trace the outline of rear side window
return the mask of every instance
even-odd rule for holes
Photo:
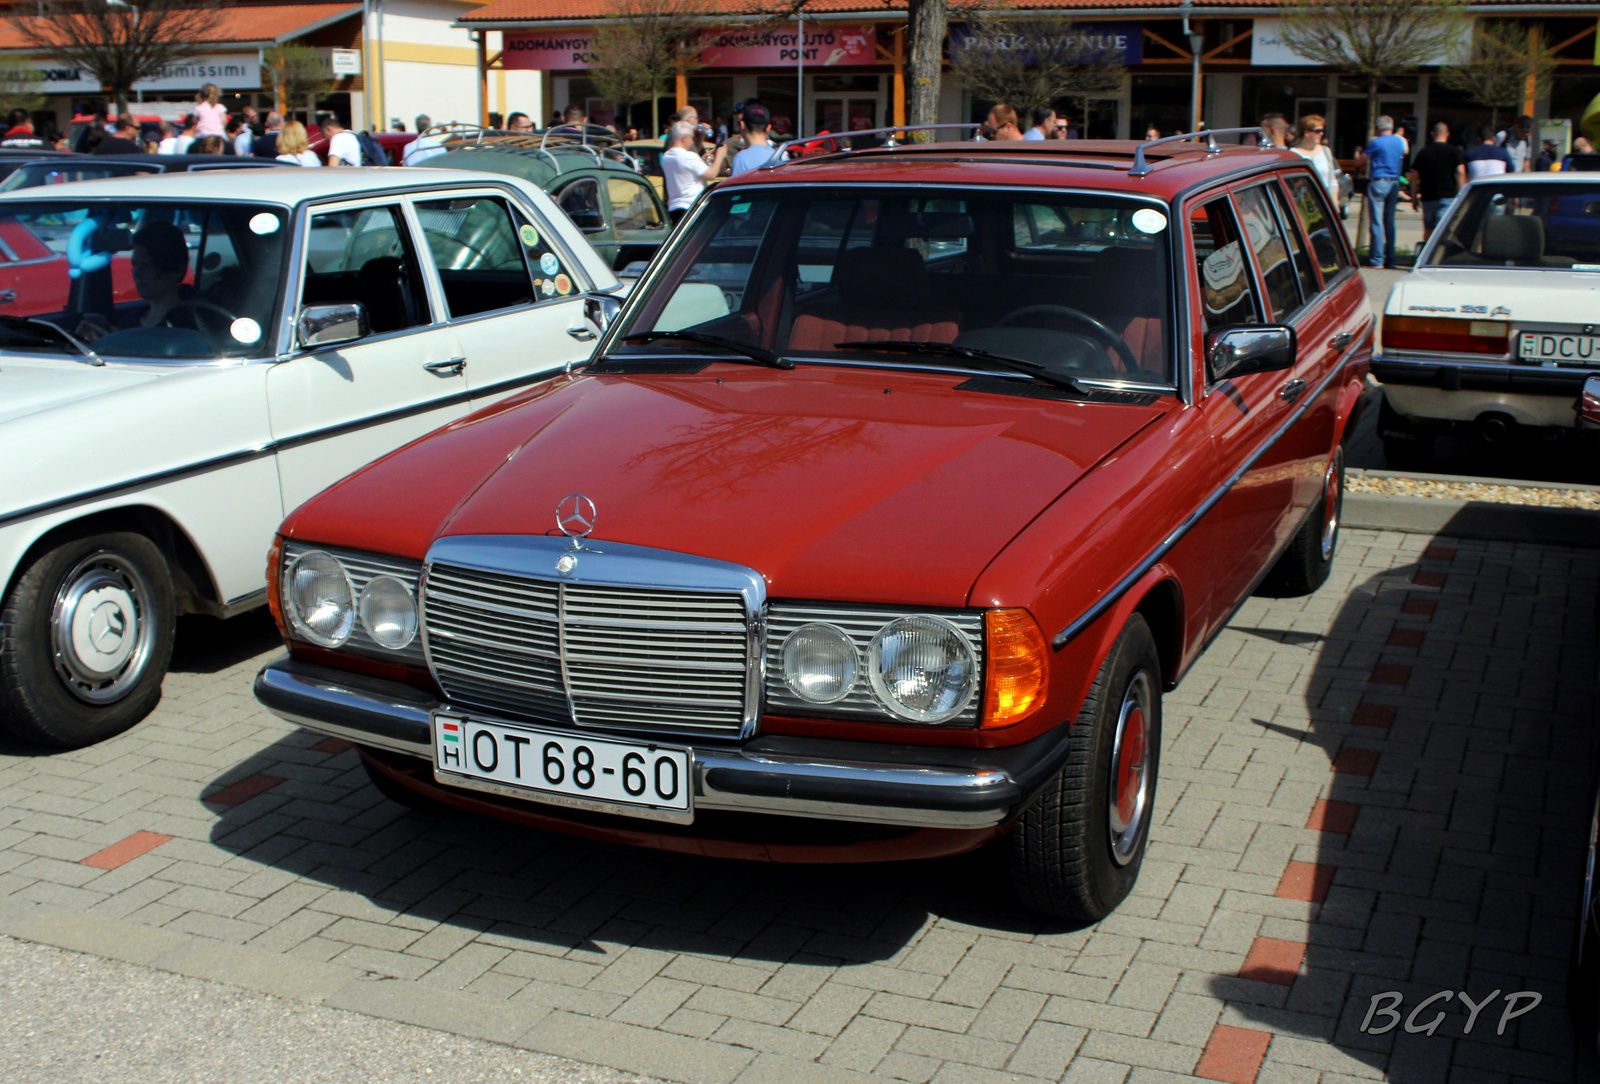
[[[1313,255],[1326,281],[1349,266],[1343,246],[1338,243],[1333,232],[1336,226],[1316,185],[1309,176],[1294,174],[1286,178],[1290,199],[1310,241]]]
[[[1297,219],[1281,189],[1275,186],[1267,186],[1267,191],[1285,229],[1285,238],[1300,286],[1302,297],[1310,301],[1321,288],[1317,272],[1300,231]]]
[[[1190,225],[1194,248],[1193,257],[1200,290],[1205,327],[1208,331],[1230,325],[1261,322],[1262,317],[1252,284],[1249,262],[1242,243],[1242,234],[1227,197],[1220,197],[1192,209]]]
[[[601,210],[598,184],[594,179],[584,178],[568,186],[559,196],[559,205],[577,227],[586,231],[602,231],[605,225]]]
[[[541,248],[536,228],[522,223],[503,200],[491,197],[468,197],[418,202],[415,208],[440,278],[450,317],[457,318],[524,305],[541,298],[572,293],[571,277],[564,273],[557,256]],[[541,274],[531,280],[526,250]]]
[[[647,186],[630,178],[607,178],[607,189],[615,228],[631,230],[664,228],[664,222]]]
[[[1281,227],[1271,207],[1265,186],[1257,186],[1237,192],[1238,206],[1245,234],[1261,273],[1271,318],[1278,321],[1287,320],[1300,308],[1301,300],[1298,281]]]

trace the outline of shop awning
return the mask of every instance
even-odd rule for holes
[[[290,40],[361,12],[362,4],[332,3],[248,5],[229,6],[221,24],[197,38],[197,44],[214,45],[235,44],[244,45],[271,44]],[[30,49],[37,51],[9,21],[0,24],[0,50]]]

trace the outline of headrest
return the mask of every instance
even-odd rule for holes
[[[1496,261],[1507,261],[1520,264],[1538,264],[1543,257],[1545,238],[1542,218],[1531,215],[1496,215],[1485,220],[1483,232],[1483,254],[1486,259]]]
[[[927,273],[921,254],[914,249],[900,248],[859,248],[845,250],[835,267],[832,282],[837,287],[840,300],[848,305],[897,309],[925,308],[930,304],[930,291]]]

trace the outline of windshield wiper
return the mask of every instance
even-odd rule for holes
[[[102,366],[106,363],[89,345],[53,323],[44,320],[0,314],[0,326],[8,327],[29,332],[40,342],[64,342],[79,352],[90,365]],[[48,334],[41,334],[42,330]]]
[[[879,341],[847,341],[833,344],[836,349],[874,349],[962,358],[984,362],[1030,376],[1042,382],[1066,389],[1085,396],[1091,395],[1090,389],[1072,377],[1056,373],[1038,363],[1006,356],[979,349],[947,343],[900,340],[883,340]]]
[[[712,334],[692,331],[651,331],[630,334],[622,337],[623,342],[648,342],[665,339],[677,339],[725,349],[744,356],[769,367],[788,370],[795,368],[792,361],[764,348],[741,343],[735,340]]]

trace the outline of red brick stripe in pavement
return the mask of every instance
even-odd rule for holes
[[[204,803],[228,806],[236,806],[285,782],[280,778],[262,774],[258,774],[243,779],[204,798]]]
[[[1402,603],[1401,612],[1408,615],[1430,617],[1435,613],[1437,604],[1434,600],[1409,597]]]
[[[1241,978],[1282,985],[1292,985],[1297,975],[1307,948],[1306,944],[1267,937],[1257,937],[1239,974]]]
[[[1453,561],[1458,551],[1453,548],[1437,546],[1428,546],[1423,555],[1425,559],[1436,560],[1448,562]]]
[[[143,855],[169,841],[173,837],[148,831],[140,831],[81,860],[81,864],[105,870],[115,869],[132,860]]]
[[[1336,773],[1357,775],[1370,777],[1376,769],[1380,755],[1378,751],[1354,748],[1340,750],[1331,763],[1330,770]]]
[[[1387,729],[1392,725],[1396,716],[1396,710],[1393,706],[1364,703],[1359,704],[1352,717],[1352,724],[1360,726],[1376,727]]]
[[[1270,1033],[1218,1024],[1214,1028],[1203,1054],[1195,1070],[1195,1076],[1237,1084],[1253,1084],[1272,1038]]]
[[[1305,826],[1307,829],[1336,834],[1350,834],[1361,807],[1356,803],[1333,800],[1317,800]]]
[[[1296,861],[1290,861],[1274,894],[1279,898],[1320,903],[1325,900],[1336,870],[1334,866]]]
[[[1386,643],[1390,646],[1413,648],[1421,647],[1426,637],[1425,631],[1418,629],[1402,628],[1397,626],[1391,630]]]
[[[1414,574],[1413,581],[1417,586],[1434,587],[1444,587],[1449,577],[1445,572],[1419,570]]]
[[[354,743],[341,738],[333,737],[328,737],[312,745],[311,750],[332,754],[337,754],[354,747]]]
[[[1411,666],[1393,663],[1380,663],[1374,666],[1369,679],[1370,683],[1402,686],[1408,683],[1412,670]]]

